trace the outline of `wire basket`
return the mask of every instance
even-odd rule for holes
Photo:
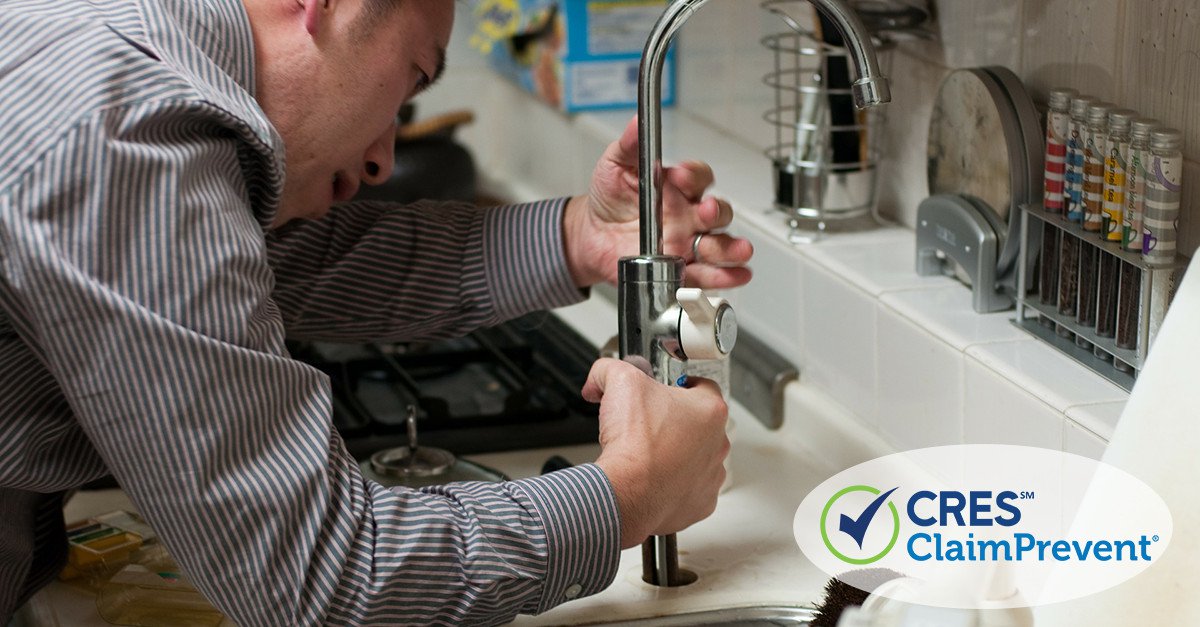
[[[845,221],[871,216],[877,222],[877,184],[881,129],[885,119],[882,106],[863,111],[854,110],[852,92],[844,76],[845,87],[830,87],[839,80],[831,73],[850,66],[846,48],[824,42],[817,31],[819,25],[812,16],[812,5],[806,0],[762,0],[761,7],[781,18],[789,29],[763,38],[762,45],[773,52],[774,68],[762,80],[774,91],[774,108],[764,113],[764,120],[775,127],[775,143],[764,151],[773,164],[775,207],[788,215],[792,241],[804,242],[819,239],[830,221]],[[885,75],[890,73],[890,41],[875,39],[879,60]]]

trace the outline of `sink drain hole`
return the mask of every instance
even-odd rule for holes
[[[695,572],[682,568],[680,568],[674,572],[672,577],[669,577],[670,581],[665,584],[659,583],[653,574],[644,573],[642,578],[645,583],[652,585],[667,587],[680,587],[689,585],[698,581],[698,576]]]

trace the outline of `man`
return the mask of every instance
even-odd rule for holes
[[[382,182],[391,169],[394,116],[400,105],[439,77],[453,19],[453,0],[0,0],[0,276],[0,623],[55,574],[65,558],[61,505],[66,491],[111,471],[205,596],[240,625],[339,623],[496,623],[599,591],[613,580],[619,548],[634,546],[650,534],[675,532],[710,514],[723,474],[725,407],[711,382],[670,390],[617,360],[598,361],[582,394],[601,403],[601,455],[597,462],[534,479],[498,484],[461,484],[418,491],[388,489],[364,480],[331,424],[328,379],[286,355],[284,337],[354,341],[415,339],[458,334],[530,311],[577,301],[582,287],[614,278],[617,258],[636,249],[636,137],[631,128],[601,157],[588,196],[483,211],[461,206],[346,204],[361,184]],[[702,195],[713,179],[707,167],[693,162],[666,172],[668,250],[689,255],[694,234],[729,224],[730,208]],[[749,243],[716,234],[702,239],[701,255],[715,265],[693,264],[689,276],[701,285],[724,288],[748,281]]]

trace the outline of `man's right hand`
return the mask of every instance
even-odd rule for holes
[[[582,392],[585,399],[600,403],[600,443],[603,451],[596,463],[607,475],[613,486],[621,516],[622,548],[637,546],[649,536],[675,533],[709,516],[715,509],[718,492],[725,478],[723,462],[729,450],[729,441],[725,434],[728,408],[717,385],[708,379],[690,378],[687,388],[669,387],[658,383],[633,365],[614,359],[601,359],[594,364]]]

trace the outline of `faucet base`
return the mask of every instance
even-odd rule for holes
[[[642,546],[643,560],[643,581],[649,584],[664,587],[682,587],[698,581],[698,575],[693,572],[679,567],[676,534],[665,536],[653,536],[647,539]]]

